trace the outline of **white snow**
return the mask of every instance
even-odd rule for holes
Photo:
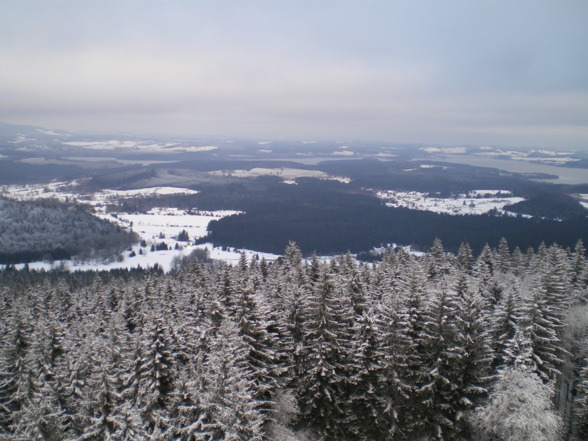
[[[47,184],[34,184],[22,186],[16,185],[4,186],[0,189],[2,194],[13,199],[22,200],[30,200],[51,198],[63,201],[76,201],[94,206],[99,211],[103,211],[103,205],[118,198],[144,196],[166,195],[173,194],[195,194],[199,192],[197,191],[185,188],[169,187],[155,187],[132,190],[104,190],[96,192],[85,193],[81,193],[76,188],[80,181],[72,181],[68,182],[55,182]]]
[[[42,129],[37,129],[37,132],[52,136],[67,136],[67,135],[60,133],[55,132],[50,130]]]
[[[499,195],[504,196],[511,196],[512,192],[508,190],[473,190],[469,192],[470,196],[474,197],[478,196],[482,197],[495,196]]]
[[[185,188],[171,187],[151,187],[149,188],[145,188],[130,190],[104,190],[102,193],[106,195],[113,195],[122,197],[127,196],[150,195],[159,195],[182,194],[195,194],[199,193],[198,191]]]
[[[438,168],[445,169],[449,168],[447,166],[443,166],[430,164],[421,164],[419,167],[422,169],[431,169]]]
[[[348,178],[333,176],[318,170],[312,170],[289,168],[266,168],[256,167],[249,170],[218,170],[209,172],[209,174],[219,176],[229,176],[243,178],[253,178],[261,176],[277,176],[283,179],[285,183],[290,183],[297,178],[315,178],[329,180],[337,180],[341,182],[351,182]]]
[[[105,141],[73,141],[63,142],[63,144],[78,147],[83,147],[89,150],[105,151],[126,150],[130,152],[153,153],[169,153],[192,152],[200,152],[216,150],[219,147],[210,145],[200,146],[183,146],[176,143],[165,143],[165,144],[126,140],[127,141],[117,140],[107,140]]]
[[[398,155],[390,153],[381,152],[370,156],[375,157],[381,157],[386,158],[397,157]]]
[[[386,205],[390,207],[404,207],[416,210],[429,211],[454,215],[475,214],[483,214],[495,209],[505,213],[504,206],[523,201],[525,199],[518,197],[498,197],[500,190],[475,190],[467,194],[463,194],[453,198],[441,198],[429,197],[427,194],[414,191],[408,192],[404,192],[390,190],[376,192],[377,196],[386,201]],[[477,196],[488,195],[492,197],[477,197]],[[502,194],[510,194],[507,192],[502,190]]]
[[[200,212],[197,214],[190,214],[181,210],[167,208],[151,209],[147,214],[133,214],[121,213],[116,215],[116,221],[120,224],[126,227],[130,227],[147,241],[165,242],[169,246],[175,246],[176,242],[174,238],[183,230],[187,231],[191,239],[200,238],[206,235],[206,230],[209,222],[224,217],[238,214],[241,212],[229,210],[209,212]],[[102,215],[101,217],[112,220],[112,215]],[[159,239],[160,233],[166,239]]]
[[[210,151],[218,149],[218,147],[216,146],[193,146],[189,147],[176,147],[169,149],[175,152],[181,152],[179,151],[188,152],[195,152]]]
[[[466,153],[466,148],[464,147],[449,147],[445,148],[435,147],[424,147],[420,149],[429,153],[436,153],[457,154],[462,154]]]
[[[173,163],[178,162],[173,160],[165,161],[167,160],[145,160],[140,158],[132,159],[121,159],[113,157],[103,156],[86,156],[82,157],[72,156],[67,157],[63,157],[63,159],[68,161],[85,162],[110,162],[122,164],[138,164],[142,165],[147,166],[154,164],[158,164]]]
[[[40,270],[62,269],[72,271],[108,271],[114,269],[152,268],[156,265],[168,272],[174,267],[174,263],[178,257],[189,255],[194,249],[207,249],[211,259],[226,262],[230,264],[235,264],[239,262],[243,251],[250,262],[254,258],[264,259],[269,262],[276,259],[281,256],[248,250],[239,250],[232,248],[229,250],[224,250],[209,243],[199,245],[193,245],[187,246],[180,250],[156,251],[152,252],[147,248],[142,248],[143,255],[138,254],[139,247],[135,246],[133,249],[137,255],[134,257],[128,257],[131,252],[127,251],[121,259],[108,262],[78,262],[70,260],[56,261],[52,263],[48,262],[33,262],[28,264],[29,269]],[[26,264],[19,264],[15,266],[18,269],[23,269]]]
[[[292,179],[302,177],[327,178],[327,174],[321,171],[289,168],[264,168],[256,167],[249,170],[218,170],[209,172],[211,175],[239,177],[244,178],[250,178],[262,176],[278,176],[287,179]]]
[[[342,150],[344,151],[338,151],[332,152],[332,155],[351,156],[353,156],[355,153],[352,151],[346,150]]]
[[[148,244],[144,249],[137,246],[132,247],[137,256],[129,257],[130,251],[126,253],[125,262],[113,262],[108,264],[108,268],[118,268],[122,267],[131,268],[139,266],[144,268],[151,267],[156,263],[166,271],[173,268],[174,259],[190,254],[193,250],[207,248],[211,258],[228,262],[237,262],[240,258],[240,250],[224,251],[210,243],[198,245],[194,245],[193,241],[206,235],[208,225],[210,221],[233,215],[239,214],[241,212],[228,210],[214,211],[203,211],[193,214],[174,208],[155,208],[144,214],[136,214],[118,213],[115,218],[111,215],[101,215],[100,217],[108,219],[134,231]],[[270,261],[280,256],[247,250],[243,250],[249,258],[256,255]],[[184,230],[188,233],[190,242],[177,242],[176,237]],[[150,251],[151,247],[164,242],[170,250]],[[143,254],[138,254],[140,249]]]
[[[539,162],[551,164],[564,164],[570,162],[580,161],[580,158],[560,157],[513,157],[513,159],[524,161],[535,162]]]
[[[63,144],[68,145],[79,147],[84,147],[89,149],[104,150],[111,150],[123,148],[127,149],[135,147],[138,142],[134,141],[106,140],[108,141],[73,141],[63,142]]]
[[[571,152],[561,152],[550,150],[537,150],[537,152],[542,154],[555,156],[572,155],[575,153]],[[534,149],[533,152],[535,151]]]
[[[560,165],[581,160],[578,158],[573,158],[568,155],[573,155],[573,152],[560,152],[549,150],[531,150],[527,152],[523,151],[495,149],[489,148],[484,148],[485,152],[474,153],[475,156],[490,157],[507,157],[512,160],[519,161],[533,162]],[[530,155],[534,153],[539,153],[543,155],[549,155],[546,157],[535,157]]]

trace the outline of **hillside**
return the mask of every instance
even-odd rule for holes
[[[47,259],[61,259],[75,257],[82,258],[106,258],[119,253],[137,240],[136,235],[127,232],[107,221],[99,219],[79,206],[66,205],[55,201],[22,202],[0,198],[0,263],[16,263]]]

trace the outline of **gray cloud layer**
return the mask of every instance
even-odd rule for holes
[[[482,144],[531,145],[588,149],[588,25],[588,1],[314,1],[310,0],[242,1],[0,1],[0,120],[42,125],[73,130],[105,130],[258,136],[379,139],[387,141]]]

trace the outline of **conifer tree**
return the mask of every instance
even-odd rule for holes
[[[557,441],[561,439],[561,432],[562,422],[560,417],[553,409],[553,385],[544,383],[535,373],[526,370],[524,366],[519,365],[506,368],[501,372],[500,378],[491,392],[488,405],[478,408],[474,414],[472,426],[476,428],[477,436],[484,440],[511,441]]]
[[[474,262],[473,254],[470,246],[466,243],[461,243],[458,252],[456,260],[458,268],[463,271],[470,273],[472,269]]]
[[[522,301],[518,292],[518,287],[512,286],[496,307],[493,313],[490,330],[492,335],[492,345],[494,357],[493,366],[500,367],[515,363],[509,348],[512,348],[517,331],[521,327],[524,320],[524,313],[522,305]]]
[[[506,273],[510,271],[512,260],[508,243],[506,239],[503,236],[500,240],[497,254],[496,269],[502,273]]]
[[[427,269],[429,278],[433,279],[441,277],[449,272],[449,264],[441,239],[437,238],[433,241],[433,245],[430,250],[426,257],[428,261],[428,267]]]
[[[466,412],[483,402],[487,396],[489,385],[492,379],[491,374],[491,364],[493,359],[488,328],[489,323],[484,308],[484,301],[477,292],[469,288],[466,273],[458,272],[456,280],[452,288],[457,296],[455,317],[456,321],[456,333],[453,351],[460,354],[452,368],[453,372],[447,375],[453,384],[449,400],[454,409],[454,431],[461,436],[466,438],[470,436],[469,429],[465,416]]]
[[[566,352],[561,339],[561,331],[565,324],[565,316],[570,305],[569,284],[565,277],[570,274],[566,270],[566,265],[561,248],[555,247],[549,251],[545,250],[544,254],[547,259],[542,265],[542,269],[539,275],[539,285],[534,289],[532,302],[529,306],[529,334],[532,344],[537,373],[546,381],[550,379],[557,379],[561,373],[560,369],[563,363]]]
[[[349,410],[344,424],[347,429],[347,440],[385,440],[389,433],[388,415],[386,409],[390,402],[386,400],[385,392],[382,387],[385,373],[385,354],[382,350],[377,334],[376,317],[373,310],[367,310],[356,320],[354,333],[353,352],[356,359],[352,366],[352,371],[350,377],[350,391],[349,402],[346,406]]]
[[[348,409],[343,408],[348,396],[348,374],[351,366],[350,349],[352,314],[350,306],[336,289],[327,273],[323,271],[308,304],[304,333],[306,345],[306,374],[302,381],[298,393],[302,419],[313,428],[321,439],[345,438],[348,434],[344,430],[344,423]]]
[[[10,431],[10,426],[15,423],[18,413],[32,398],[37,386],[35,379],[34,367],[31,363],[30,349],[32,342],[32,331],[26,320],[20,317],[15,319],[14,329],[10,334],[5,336],[3,340],[0,369],[0,434],[7,436]]]
[[[276,359],[274,336],[267,332],[267,321],[255,297],[251,291],[252,287],[246,287],[237,298],[235,307],[237,324],[239,329],[239,334],[244,344],[246,351],[246,361],[251,378],[254,384],[254,398],[260,403],[260,407],[267,411],[271,408],[271,403],[277,387],[277,375],[275,369],[279,368],[275,364]],[[265,412],[266,417],[270,416]]]
[[[421,417],[419,431],[431,437],[436,437],[441,439],[450,438],[459,433],[456,421],[458,409],[455,402],[455,391],[456,387],[454,380],[458,375],[457,369],[463,356],[463,348],[457,344],[458,330],[456,326],[457,298],[453,293],[445,289],[441,289],[433,293],[430,298],[428,307],[429,311],[422,325],[422,335],[417,342],[422,349],[421,380],[417,383],[416,392],[421,404],[417,414]]]
[[[204,374],[203,407],[205,414],[203,421],[203,430],[213,434],[210,438],[203,439],[235,441],[259,441],[263,439],[263,418],[259,408],[259,404],[254,397],[255,386],[251,378],[247,366],[247,351],[238,335],[238,327],[229,319],[224,319],[212,346],[212,351],[206,362]]]

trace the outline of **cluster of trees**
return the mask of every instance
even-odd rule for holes
[[[126,231],[108,221],[100,219],[88,212],[86,208],[74,205],[68,205],[52,200],[24,202],[0,198],[0,263],[8,264],[28,262],[47,259],[67,259],[75,256],[80,258],[101,257],[108,257],[119,254],[138,240],[137,235]]]
[[[584,439],[588,434],[588,266],[581,242],[573,252],[554,245],[523,253],[502,241],[498,250],[487,248],[475,259],[466,244],[456,255],[446,253],[438,240],[429,253],[418,257],[401,250],[388,254],[379,265],[358,264],[349,254],[328,262],[303,260],[299,248],[290,243],[281,262],[249,261],[244,256],[236,266],[193,263],[170,276],[157,272],[128,272],[76,275],[6,271],[0,274],[1,337],[0,364],[0,438],[7,440],[278,440],[282,441],[339,440],[533,440]]]

